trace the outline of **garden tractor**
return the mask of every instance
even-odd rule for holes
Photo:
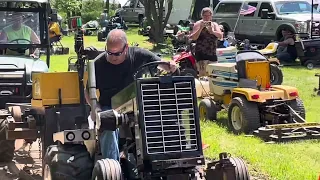
[[[178,63],[181,68],[181,71],[182,75],[193,76],[198,79],[198,71],[196,65],[197,59],[195,58],[196,56],[194,51],[195,47],[195,43],[190,43],[186,51],[181,52],[181,53],[174,56],[171,58],[177,63]],[[236,47],[234,46],[229,46],[231,47],[223,48],[217,48],[217,52],[216,52],[218,59],[218,63],[230,63],[235,65],[236,64],[235,57],[238,51]],[[271,76],[270,81],[272,85],[281,85],[283,81],[283,74],[280,68],[279,69],[280,62],[276,59],[267,59],[267,57],[263,58],[267,60],[270,62],[271,74]]]
[[[174,179],[178,178],[188,180],[203,176],[207,179],[215,179],[246,180],[250,178],[247,167],[242,159],[230,156],[227,152],[220,153],[216,161],[207,162],[203,154],[199,119],[194,78],[190,77],[179,76],[179,70],[175,73],[168,72],[165,76],[160,74],[157,66],[161,64],[170,65],[166,62],[155,62],[144,65],[137,70],[132,83],[112,98],[112,110],[96,112],[89,110],[96,107],[98,93],[95,88],[95,72],[94,61],[88,61],[86,52],[83,45],[83,32],[81,28],[81,18],[73,18],[71,24],[76,25],[75,38],[75,48],[78,59],[76,63],[77,71],[67,72],[41,72],[33,74],[32,95],[31,104],[21,112],[20,116],[24,123],[18,123],[10,116],[4,119],[4,123],[9,123],[6,132],[7,141],[14,140],[13,131],[23,126],[29,126],[29,128],[23,128],[24,137],[41,139],[42,161],[42,173],[43,179],[57,180],[66,179],[88,180],[139,179]],[[120,161],[102,158],[99,143],[100,139],[98,135],[106,130],[111,131],[119,128],[119,148],[122,155]],[[84,91],[85,85],[89,90],[91,107],[85,102]],[[89,113],[94,124],[90,129],[88,118]]]
[[[207,73],[210,74],[209,78],[209,87],[210,91],[205,93],[208,95],[199,104],[200,119],[217,120],[217,112],[225,108],[228,113],[228,121],[227,119],[228,128],[235,134],[239,134],[243,133],[248,134],[252,133],[266,141],[286,141],[307,138],[320,138],[320,123],[307,123],[305,120],[305,109],[302,100],[299,98],[298,89],[294,87],[283,85],[270,85],[270,63],[262,54],[257,51],[248,51],[239,51],[236,56],[236,63],[221,63],[209,64],[206,69]]]

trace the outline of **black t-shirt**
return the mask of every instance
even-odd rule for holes
[[[101,107],[106,106],[111,107],[111,98],[134,81],[133,75],[140,66],[146,63],[156,61],[162,60],[155,54],[147,50],[143,49],[139,47],[129,47],[127,53],[126,58],[123,63],[118,65],[114,65],[110,63],[106,60],[105,53],[107,52],[103,52],[103,56],[95,61],[96,84],[96,88],[100,91],[99,103]]]

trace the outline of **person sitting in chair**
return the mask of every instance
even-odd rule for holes
[[[60,41],[61,35],[62,35],[60,26],[55,20],[51,18],[51,20],[49,22],[49,27],[48,25],[49,33],[50,44],[52,44],[52,43]]]
[[[281,62],[285,62],[290,63],[295,62],[295,61],[297,57],[297,51],[295,45],[295,39],[294,35],[292,31],[288,29],[283,29],[282,32],[283,37],[278,44],[277,55],[276,55],[278,60]]]
[[[28,26],[23,24],[23,19],[24,13],[22,12],[17,12],[12,15],[12,24],[2,29],[0,36],[0,43],[4,44],[8,43],[17,44],[40,44],[40,40],[36,33]],[[7,50],[6,54],[11,54],[11,50]],[[30,54],[33,55],[33,53]]]

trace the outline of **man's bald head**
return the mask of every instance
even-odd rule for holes
[[[106,40],[107,45],[111,45],[118,44],[124,45],[127,44],[127,38],[126,34],[123,30],[119,29],[114,29],[109,32],[107,37]]]

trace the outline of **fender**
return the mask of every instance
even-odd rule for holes
[[[183,52],[178,55],[172,57],[173,60],[177,63],[178,63],[185,60],[186,59],[190,61],[193,66],[195,66],[196,62],[196,59],[192,56],[191,52]]]

